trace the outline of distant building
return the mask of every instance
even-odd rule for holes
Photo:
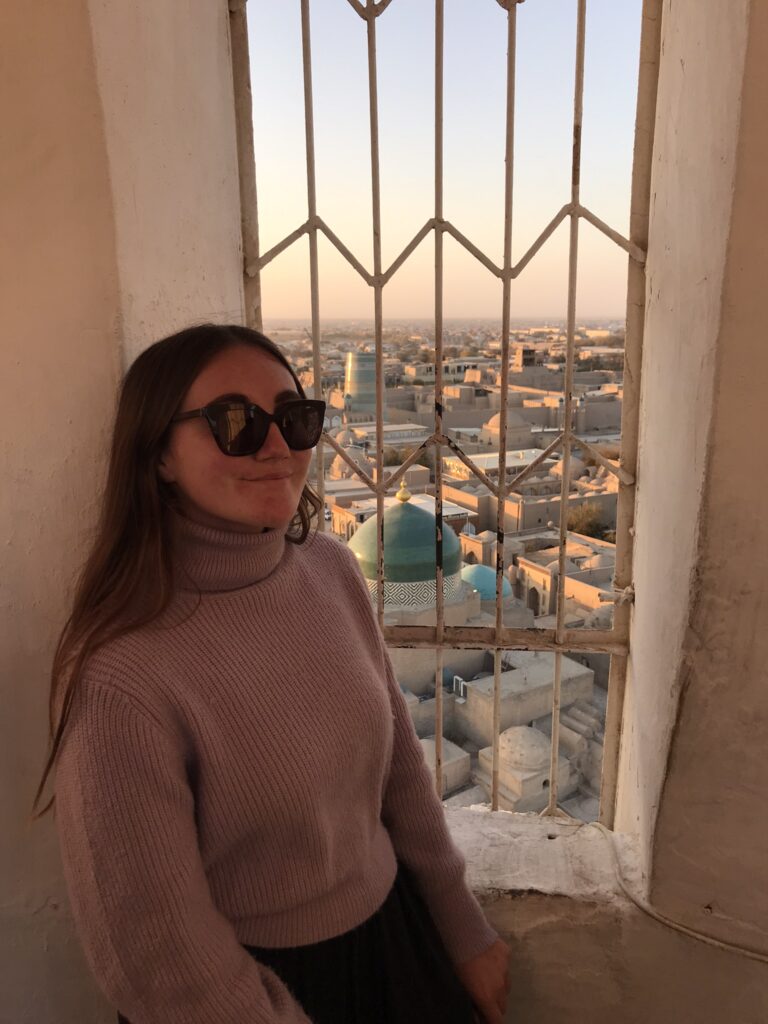
[[[344,385],[345,407],[354,412],[376,412],[376,378],[375,353],[349,351],[346,358]]]

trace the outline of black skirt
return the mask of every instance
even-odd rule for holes
[[[404,864],[399,863],[395,881],[383,905],[363,923],[341,935],[309,945],[288,948],[244,947],[253,957],[276,972],[314,1024],[475,1024],[477,1019],[471,999],[459,980],[413,877]],[[118,1016],[119,1024],[129,1023]]]

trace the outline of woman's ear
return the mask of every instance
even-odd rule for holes
[[[159,458],[157,470],[160,477],[164,482],[171,484],[175,482],[175,475],[172,469],[172,461],[173,460],[164,455]]]

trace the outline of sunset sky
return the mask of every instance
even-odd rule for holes
[[[506,14],[494,0],[445,0],[444,215],[500,265],[503,249]],[[376,22],[381,156],[383,262],[385,269],[434,211],[434,0],[394,0]],[[518,7],[513,257],[517,261],[569,195],[575,41],[576,0],[528,0]],[[346,0],[311,0],[318,212],[367,268],[372,270],[371,188],[366,38],[365,25]],[[261,247],[264,252],[307,218],[299,0],[252,0],[248,3]],[[624,235],[627,229],[640,23],[640,0],[588,0],[581,201]],[[578,317],[624,316],[627,255],[582,221],[580,241]],[[565,222],[512,286],[512,317],[564,317],[566,302],[568,228]],[[445,239],[445,316],[499,317],[502,284],[450,238]],[[264,317],[309,317],[308,243],[306,237],[270,264],[262,273]],[[321,318],[370,317],[373,313],[372,291],[322,236],[319,244]],[[431,234],[384,290],[384,317],[430,317],[434,311],[434,246]]]

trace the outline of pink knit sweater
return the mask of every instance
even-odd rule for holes
[[[464,881],[464,860],[452,842],[374,614],[369,594],[353,554],[333,537],[317,533],[300,546],[286,542],[283,529],[254,534],[219,531],[173,516],[177,587],[173,604],[161,621],[109,644],[92,656],[71,713],[56,773],[56,820],[73,915],[91,970],[111,1002],[135,1024],[307,1024],[308,1018],[273,971],[254,960],[240,944],[282,947],[313,943],[348,931],[375,913],[392,887],[399,857],[415,872],[424,898],[455,964],[471,958],[498,938]]]

